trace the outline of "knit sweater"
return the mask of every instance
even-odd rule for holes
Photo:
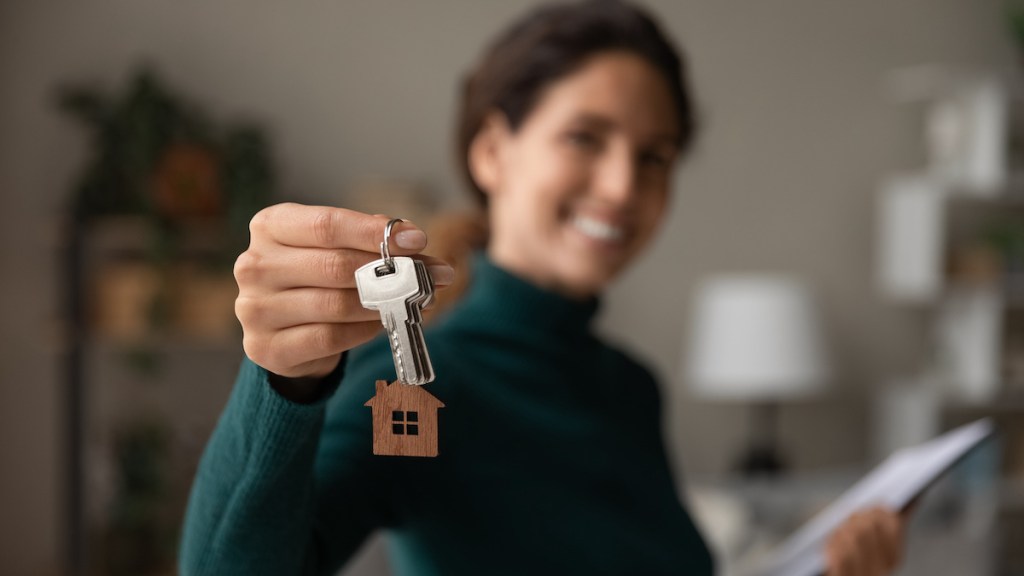
[[[332,574],[338,570],[374,529],[387,531],[392,570],[399,575],[562,574],[672,574],[704,576],[713,573],[710,553],[676,494],[661,435],[659,392],[651,374],[631,358],[601,342],[589,329],[598,302],[572,300],[538,288],[479,257],[474,261],[470,291],[455,309],[424,332],[437,377],[426,389],[446,405],[438,411],[439,457],[373,456],[371,410],[363,404],[374,395],[376,379],[394,380],[395,372],[387,342],[382,337],[354,351],[330,377],[323,401],[296,405],[272,390],[265,370],[244,359],[231,396],[201,460],[187,511],[179,564],[183,574],[249,575]]]

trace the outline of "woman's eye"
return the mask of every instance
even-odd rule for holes
[[[583,131],[572,131],[567,134],[567,140],[573,145],[585,149],[596,149],[599,144],[599,140],[595,134]]]
[[[670,160],[665,155],[656,153],[642,153],[640,160],[644,165],[661,167],[669,164]]]

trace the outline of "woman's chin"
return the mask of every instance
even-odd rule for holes
[[[612,261],[607,259],[577,258],[573,265],[562,268],[564,272],[562,283],[568,291],[579,296],[592,296],[600,294],[617,276],[621,266]]]

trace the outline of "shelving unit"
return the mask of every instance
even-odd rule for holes
[[[65,295],[69,339],[65,365],[67,462],[68,470],[67,573],[78,575],[115,573],[152,574],[174,574],[174,542],[197,460],[229,393],[242,354],[240,332],[233,315],[234,282],[225,260],[227,241],[220,224],[213,222],[182,226],[173,251],[153,261],[154,229],[149,221],[134,216],[68,223],[65,244]],[[126,506],[146,507],[157,533],[150,541],[136,533],[127,535],[123,518],[118,529],[118,512]],[[125,474],[158,473],[149,484],[124,491]],[[161,289],[170,309],[158,323],[149,314]],[[146,564],[139,554],[162,558],[165,565],[136,570],[131,563]]]
[[[997,225],[1024,235],[1024,125],[1024,88],[1017,73],[999,74],[931,66],[896,72],[894,86],[900,101],[924,103],[926,162],[918,171],[884,179],[879,199],[878,285],[883,299],[903,309],[917,309],[928,318],[931,349],[917,375],[905,375],[899,392],[881,389],[880,400],[890,421],[906,414],[906,421],[891,426],[898,437],[883,439],[888,449],[918,442],[955,426],[986,417],[994,419],[999,436],[983,462],[965,466],[979,497],[993,503],[985,511],[990,537],[995,543],[992,566],[977,569],[977,574],[1022,573],[1024,561],[1008,534],[1024,535],[1024,239],[1018,238],[1014,252],[998,246],[991,234]]]

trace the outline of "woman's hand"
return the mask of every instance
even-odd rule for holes
[[[237,259],[233,271],[240,290],[234,309],[243,329],[243,349],[252,361],[274,374],[290,378],[314,379],[326,376],[336,367],[343,352],[371,339],[382,328],[379,313],[362,307],[354,281],[354,270],[381,257],[379,248],[389,218],[381,215],[374,216],[339,208],[288,204],[273,205],[261,211],[250,222],[250,246]],[[389,248],[393,255],[415,255],[426,247],[426,234],[408,222],[394,225]],[[455,271],[440,260],[422,256],[436,285],[443,286],[452,283]]]
[[[826,546],[826,553],[828,569],[827,576],[879,576],[888,575],[898,567],[902,559],[906,518],[904,514],[878,507],[856,512],[832,534]]]

